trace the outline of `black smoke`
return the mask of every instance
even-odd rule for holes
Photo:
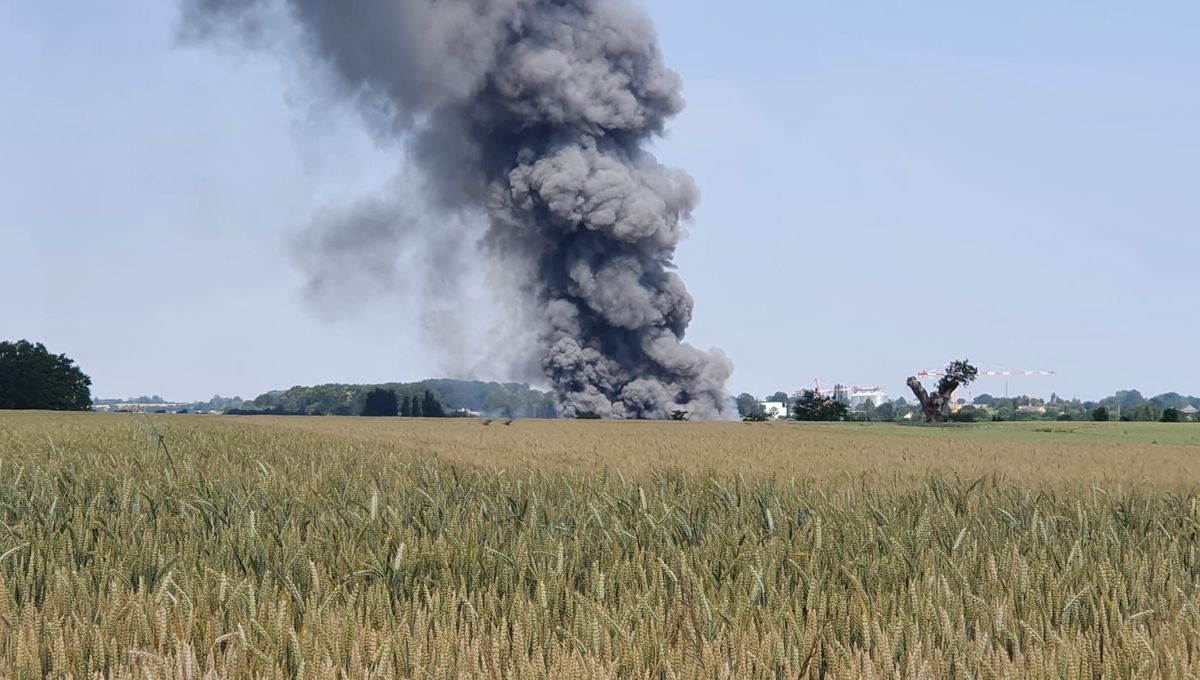
[[[720,352],[703,352],[682,341],[694,302],[673,267],[674,252],[699,193],[685,172],[663,166],[643,148],[683,106],[678,75],[664,65],[653,26],[641,10],[622,0],[183,0],[182,31],[188,37],[234,36],[257,46],[272,45],[272,36],[299,35],[302,54],[329,69],[341,89],[402,145],[421,177],[426,212],[481,213],[488,221],[485,249],[511,273],[519,274],[521,295],[537,319],[541,367],[556,389],[566,415],[591,410],[603,416],[661,418],[680,408],[695,417],[720,418],[728,409],[724,386],[733,366]],[[330,245],[320,270],[326,273],[351,251],[356,233],[387,241],[389,224],[348,222],[336,236],[313,240]],[[387,248],[372,248],[368,265],[387,271]]]

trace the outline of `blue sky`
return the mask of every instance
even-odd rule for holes
[[[1200,8],[1196,3],[789,3],[765,1],[699,5],[682,0],[648,2],[669,64],[683,75],[688,107],[654,149],[663,161],[689,170],[702,190],[701,204],[678,256],[679,270],[697,301],[690,341],[723,348],[737,365],[730,391],[762,394],[823,381],[883,386],[902,395],[904,376],[965,354],[985,368],[1054,369],[1059,375],[1010,383],[1010,391],[1095,398],[1121,388],[1200,394],[1200,324],[1196,320],[1200,161],[1200,46],[1194,39]],[[185,400],[329,381],[409,380],[454,373],[454,366],[425,347],[414,302],[408,295],[389,295],[335,319],[314,312],[301,297],[302,278],[285,254],[285,237],[318,209],[384,186],[398,171],[396,156],[377,146],[341,108],[312,96],[297,68],[263,56],[175,45],[172,3],[144,0],[65,4],[9,0],[0,11],[0,338],[33,338],[72,356],[92,375],[97,397],[154,393]],[[980,382],[975,391],[1003,392],[1003,383]]]

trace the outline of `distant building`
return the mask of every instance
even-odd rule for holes
[[[826,395],[832,397],[834,400],[844,402],[850,402],[851,389],[848,387],[839,383],[834,385],[832,392]]]
[[[786,404],[782,402],[759,402],[759,405],[766,416],[773,419],[786,418],[788,415],[788,409]]]
[[[888,394],[881,389],[875,388],[873,389],[857,389],[850,392],[849,397],[850,406],[855,409],[864,408],[866,403],[870,403],[877,408],[889,400]]]
[[[127,402],[113,405],[111,409],[118,412],[132,412],[136,413],[164,411],[167,412],[174,412],[187,407],[188,404],[173,402],[143,403]]]
[[[1197,419],[1197,414],[1200,414],[1200,410],[1190,404],[1179,410],[1180,412],[1187,420],[1192,421]]]

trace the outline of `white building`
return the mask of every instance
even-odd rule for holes
[[[785,418],[789,415],[787,405],[782,402],[759,402],[759,406],[761,407],[764,414],[769,418],[774,419]]]
[[[850,392],[849,401],[851,408],[863,408],[868,402],[877,408],[889,400],[888,394],[881,389],[875,388],[873,389],[857,389]]]

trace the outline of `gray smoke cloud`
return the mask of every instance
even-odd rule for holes
[[[680,409],[700,418],[724,418],[729,408],[724,386],[733,365],[720,351],[703,352],[683,341],[694,303],[673,265],[674,252],[699,195],[687,173],[661,165],[644,147],[683,106],[678,75],[664,65],[653,26],[643,11],[622,0],[183,0],[181,31],[189,38],[235,37],[255,46],[271,45],[272,35],[298,34],[304,56],[326,66],[338,85],[385,134],[400,140],[421,178],[425,211],[484,214],[488,224],[484,249],[517,278],[521,296],[538,325],[541,367],[555,388],[566,415],[590,410],[608,418],[663,418]],[[370,206],[332,234],[312,239],[315,271],[328,278],[347,260],[387,273],[399,219]]]

